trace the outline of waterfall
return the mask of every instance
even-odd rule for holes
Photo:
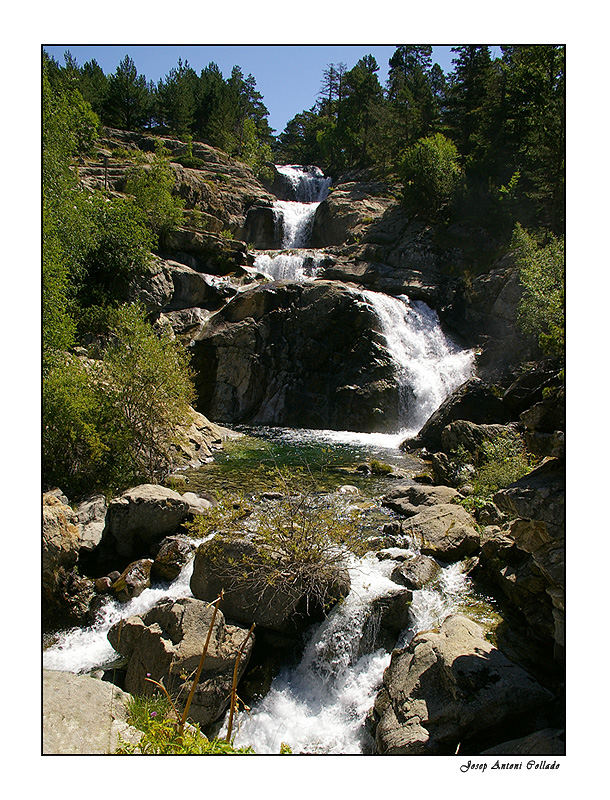
[[[402,436],[414,436],[447,396],[472,375],[474,367],[474,351],[463,350],[449,340],[443,333],[437,313],[422,301],[412,300],[405,296],[395,297],[367,290],[352,290],[372,309],[379,320],[389,354],[394,361],[400,396]]]
[[[43,667],[47,669],[82,673],[101,668],[115,660],[119,656],[107,640],[107,633],[114,624],[133,615],[142,615],[159,603],[162,599],[177,599],[192,595],[190,588],[190,581],[193,569],[194,559],[185,565],[176,579],[170,584],[146,589],[137,597],[124,604],[110,597],[107,602],[98,612],[92,625],[84,628],[75,628],[62,632],[55,643],[43,651]],[[193,540],[197,545],[206,540]]]
[[[255,259],[255,268],[260,272],[275,280],[285,280],[297,282],[304,282],[314,279],[319,270],[319,266],[323,258],[322,254],[313,251],[308,253],[298,253],[271,255],[266,253],[258,255]]]
[[[317,207],[327,196],[331,181],[318,167],[304,167],[296,165],[276,165],[276,170],[287,180],[296,199],[295,201],[276,201],[273,207],[276,227],[281,234],[281,245],[283,249],[292,249],[306,247],[309,241],[313,220]]]
[[[388,578],[395,565],[391,560],[380,561],[371,553],[361,559],[354,559],[350,568],[351,591],[344,601],[336,606],[324,621],[312,629],[300,663],[295,667],[282,670],[274,680],[268,694],[254,705],[250,714],[240,714],[235,742],[237,746],[252,745],[258,753],[279,753],[281,742],[289,743],[294,753],[359,754],[371,746],[363,724],[380,687],[384,669],[389,665],[391,655],[382,648],[359,655],[367,647],[360,648],[371,613],[371,603],[376,599],[396,590],[398,586]],[[442,571],[441,590],[414,590],[409,628],[402,633],[400,644],[406,643],[419,630],[438,624],[455,609],[469,587],[467,579],[458,580],[453,574],[457,569],[453,565]],[[226,721],[221,733],[226,731]]]

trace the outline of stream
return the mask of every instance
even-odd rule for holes
[[[375,458],[410,477],[421,469],[421,463],[397,449],[404,439],[415,435],[443,400],[474,372],[474,353],[461,349],[443,333],[437,314],[422,302],[353,287],[360,300],[374,311],[394,365],[400,396],[400,424],[394,433],[372,434],[343,431],[268,428],[244,429],[245,437],[230,444],[214,463],[188,475],[191,489],[196,491],[198,476],[202,487],[227,491],[246,486],[256,496],[275,465],[320,466],[320,475],[329,480],[324,490],[335,493],[342,484],[357,484],[354,503],[367,503],[379,514],[390,514],[379,505],[379,498],[392,484],[392,476],[359,474],[354,468]],[[371,554],[350,560],[351,592],[322,622],[307,631],[300,663],[280,669],[267,693],[253,704],[250,714],[239,714],[235,746],[251,745],[257,753],[279,753],[282,741],[289,744],[293,752],[341,754],[371,752],[365,723],[390,660],[390,652],[367,641],[370,636],[372,602],[398,587],[389,577],[396,563]],[[314,281],[324,254],[306,249],[316,209],[328,194],[330,182],[318,168],[290,165],[277,168],[292,185],[296,200],[275,202],[274,214],[281,250],[260,252],[255,259],[255,268],[273,280]],[[85,673],[108,665],[118,656],[105,638],[108,630],[118,619],[145,612],[162,599],[190,596],[191,561],[173,583],[153,586],[125,605],[109,599],[91,627],[61,632],[43,654],[43,668]],[[472,600],[472,588],[459,563],[444,567],[434,588],[414,591],[408,627],[401,633],[397,646],[405,645],[417,631],[438,625],[446,616]],[[417,555],[415,544],[406,539],[399,545]],[[259,483],[248,483],[249,475],[258,475]]]

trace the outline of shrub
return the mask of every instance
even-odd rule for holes
[[[565,262],[564,239],[549,234],[547,243],[540,247],[534,238],[517,223],[513,234],[512,245],[516,253],[517,264],[520,270],[520,279],[524,289],[518,312],[518,321],[523,331],[535,335],[542,350],[549,355],[563,357],[565,350],[565,320],[564,311],[565,289]]]
[[[174,174],[161,144],[157,142],[157,148],[152,163],[148,166],[139,166],[128,170],[125,191],[133,196],[136,204],[145,214],[150,228],[158,236],[176,228],[181,224],[184,201],[172,195],[174,184]]]
[[[171,705],[165,697],[157,696],[153,697],[134,697],[129,701],[127,718],[130,725],[144,732],[138,743],[129,743],[120,738],[116,754],[123,755],[138,753],[156,755],[222,755],[251,754],[255,751],[250,747],[235,748],[232,744],[223,740],[206,738],[195,724],[180,732],[171,717]]]
[[[528,454],[520,437],[504,435],[483,443],[480,449],[474,456],[461,448],[450,455],[458,473],[466,463],[475,464],[475,469],[469,481],[473,488],[473,494],[460,503],[470,510],[481,508],[500,489],[505,488],[529,472],[533,467],[532,459]]]
[[[306,607],[326,609],[339,599],[329,595],[329,580],[338,570],[348,567],[351,552],[361,556],[366,550],[360,517],[348,508],[347,503],[331,496],[318,494],[294,487],[284,482],[282,498],[265,503],[263,507],[252,509],[244,502],[221,503],[206,516],[198,518],[191,526],[191,531],[200,537],[216,531],[228,536],[243,536],[245,528],[255,533],[252,550],[245,550],[241,556],[230,562],[221,559],[222,543],[213,538],[206,546],[212,560],[217,546],[219,558],[215,566],[226,590],[254,597],[261,597],[272,589],[297,602],[304,600]]]
[[[404,201],[412,212],[435,218],[450,205],[462,178],[462,171],[459,165],[457,149],[454,144],[440,133],[420,139],[405,151],[400,168],[401,177],[404,182]]]
[[[46,485],[59,485],[69,494],[78,496],[85,491],[99,490],[113,492],[141,480],[154,481],[167,472],[172,464],[172,446],[177,426],[186,422],[193,391],[186,354],[179,344],[166,336],[158,337],[146,321],[142,307],[126,306],[108,310],[106,337],[101,359],[86,361],[67,355],[52,367],[45,376],[43,384],[43,479]]]
[[[375,459],[373,459],[370,462],[371,473],[378,475],[385,475],[389,474],[393,471],[391,466],[385,463]]]

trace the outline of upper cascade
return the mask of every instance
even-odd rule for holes
[[[327,197],[332,178],[325,176],[321,169],[316,166],[288,165],[275,165],[277,172],[283,176],[290,190],[292,200],[303,203],[319,203]]]

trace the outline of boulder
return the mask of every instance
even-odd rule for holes
[[[441,435],[443,430],[448,424],[457,420],[466,420],[479,424],[497,423],[502,424],[509,422],[509,413],[501,400],[488,384],[484,383],[480,378],[473,377],[456,389],[439,407],[426,422],[415,439],[406,440],[401,447],[410,449],[416,447],[424,447],[430,451],[441,449]]]
[[[448,486],[404,485],[400,487],[395,487],[383,497],[382,504],[405,516],[412,516],[418,513],[422,508],[440,504],[449,504],[455,497],[459,496],[457,490]]]
[[[115,556],[123,562],[147,555],[154,544],[158,543],[167,535],[173,533],[186,518],[189,512],[189,504],[177,492],[162,486],[150,484],[144,484],[128,490],[109,504],[106,516],[106,523],[102,539],[98,548],[100,557],[105,561],[110,560]]]
[[[80,533],[80,549],[89,552],[95,549],[101,540],[105,524],[105,517],[107,509],[107,502],[104,495],[95,495],[81,502],[76,508],[76,512]]]
[[[503,739],[509,731],[518,734],[526,732],[533,713],[552,702],[552,694],[538,683],[523,669],[509,660],[486,639],[484,629],[462,615],[452,615],[444,621],[439,630],[418,633],[406,648],[394,651],[374,707],[376,749],[379,754],[428,755],[453,755],[459,744],[485,742],[485,746],[492,746]]]
[[[49,670],[43,670],[42,697],[42,754],[47,755],[70,755],[74,754],[93,755],[114,753],[119,743],[119,735],[124,742],[137,743],[143,734],[128,724],[127,719],[128,703],[132,696],[112,684],[89,676]]]
[[[469,454],[476,456],[480,451],[485,443],[495,441],[501,438],[521,443],[518,426],[514,424],[503,425],[497,424],[479,424],[466,420],[457,420],[448,424],[441,432],[441,447],[443,452],[450,453],[460,448],[465,449]]]
[[[495,505],[512,518],[517,518],[511,526],[511,533],[518,548],[531,555],[534,563],[544,579],[546,592],[552,601],[553,610],[556,656],[562,659],[565,642],[565,482],[565,461],[552,458],[546,460],[537,468],[494,496]]]
[[[212,460],[214,454],[222,449],[223,442],[229,439],[237,438],[242,435],[212,422],[203,415],[191,408],[188,413],[187,423],[177,427],[175,440],[172,446],[173,460],[177,469],[196,468]]]
[[[344,285],[323,280],[305,284],[271,283],[243,291],[212,318],[192,345],[199,409],[208,416],[234,423],[373,431],[390,429],[397,423],[400,403],[394,363],[387,349],[377,316],[356,290]]]
[[[403,534],[413,539],[423,555],[430,555],[445,561],[458,561],[476,552],[480,545],[480,535],[476,528],[476,523],[468,512],[461,505],[439,504],[424,509],[408,519],[403,521],[401,525]]]
[[[499,755],[503,756],[546,755],[565,755],[566,751],[565,744],[565,730],[553,728],[545,728],[520,738],[507,741],[481,752],[483,756]]]
[[[412,590],[417,590],[435,582],[437,580],[441,570],[440,566],[433,558],[426,556],[416,556],[399,564],[393,571],[391,575],[391,580]]]
[[[257,626],[281,633],[294,633],[325,611],[308,597],[305,587],[297,581],[276,585],[261,586],[254,582],[250,589],[231,589],[232,573],[238,565],[243,564],[246,571],[251,574],[260,565],[281,565],[281,560],[262,545],[246,538],[216,534],[214,538],[200,545],[196,553],[190,587],[194,597],[211,602],[224,590],[223,609],[227,618],[249,626],[254,621]],[[350,582],[347,570],[329,567],[320,571],[318,578],[321,594],[330,602],[335,602],[349,593]],[[232,565],[228,571],[226,565]]]
[[[157,578],[162,580],[173,581],[192,557],[195,550],[195,544],[189,537],[183,536],[171,536],[165,538],[161,543],[159,550],[156,555],[152,567],[152,575]]]
[[[367,228],[384,216],[390,209],[398,205],[396,199],[389,194],[384,194],[388,188],[380,183],[350,181],[337,185],[316,211],[311,238],[311,246],[316,248],[331,245],[341,245],[355,240],[363,235]]]
[[[153,563],[152,559],[140,559],[129,564],[116,581],[112,584],[111,588],[119,601],[125,602],[140,595],[144,590],[150,586],[150,580],[151,568]]]
[[[160,603],[142,616],[133,616],[114,625],[108,633],[108,639],[114,648],[128,660],[125,682],[126,690],[136,695],[149,695],[156,689],[146,678],[162,681],[170,693],[183,705],[191,687],[190,677],[197,668],[212,619],[214,609],[207,603],[194,598],[184,598],[176,601],[168,600]],[[227,624],[223,612],[218,610],[200,680],[195,693],[189,716],[203,727],[218,719],[228,706],[235,660],[248,633],[246,629]],[[237,676],[242,676],[252,652],[253,636],[247,640]]]

